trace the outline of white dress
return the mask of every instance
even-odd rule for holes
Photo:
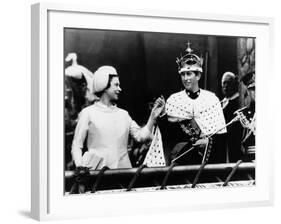
[[[88,136],[87,143],[88,151],[93,153],[102,159],[102,163],[98,167],[107,166],[112,169],[119,168],[132,168],[131,163],[129,158],[127,149],[129,136],[130,134],[136,141],[144,141],[145,139],[152,138],[151,133],[146,126],[142,128],[138,126],[136,122],[131,118],[128,112],[115,106],[111,106],[109,107],[99,102],[83,109],[80,114],[78,123],[75,130],[75,133],[72,145],[72,153],[76,166],[82,165],[82,149],[86,136]]]

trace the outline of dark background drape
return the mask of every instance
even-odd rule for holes
[[[195,54],[204,58],[203,71],[200,82],[200,87],[214,92],[222,100],[221,85],[221,78],[224,72],[231,71],[236,74],[239,74],[238,68],[239,56],[239,37],[184,34],[147,32],[80,29],[65,28],[64,37],[64,58],[68,53],[75,52],[78,57],[78,63],[84,66],[93,72],[99,67],[103,65],[111,65],[115,67],[120,77],[122,91],[118,105],[120,107],[127,110],[131,116],[140,126],[146,122],[149,115],[149,102],[162,94],[166,100],[171,94],[181,90],[182,86],[177,69],[176,58],[186,54],[187,42],[190,42]],[[71,158],[70,152],[73,133],[77,116],[84,104],[83,99],[80,95],[74,102],[74,111],[70,112],[68,108],[65,109],[65,127],[66,132],[65,143],[65,160],[66,164]],[[165,141],[174,134],[172,133],[164,134]],[[75,88],[79,88],[80,83],[76,81]],[[70,62],[65,62],[65,68],[70,65]],[[66,82],[70,81],[65,78]]]
[[[186,43],[191,41],[191,47],[197,55],[204,57],[204,73],[200,81],[200,86],[215,93],[221,98],[220,82],[222,74],[226,71],[230,71],[237,73],[237,37],[213,36],[163,33],[119,31],[76,29],[66,28],[64,38],[64,50],[65,58],[68,53],[73,52],[77,53],[78,57],[78,63],[88,68],[93,72],[100,66],[105,65],[111,65],[116,68],[120,76],[121,87],[123,91],[120,97],[119,106],[127,110],[136,121],[142,123],[146,120],[148,111],[147,109],[149,101],[158,96],[162,95],[166,98],[173,93],[178,91],[182,88],[177,70],[176,58],[185,53]],[[70,64],[65,63],[66,67]]]

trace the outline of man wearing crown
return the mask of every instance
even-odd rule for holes
[[[209,155],[209,163],[221,163],[225,162],[225,142],[226,124],[220,102],[214,93],[200,88],[199,83],[202,73],[202,65],[203,59],[192,53],[193,52],[188,43],[187,54],[177,59],[178,68],[178,72],[180,76],[184,90],[173,94],[168,98],[165,107],[168,119],[173,125],[181,129],[186,134],[182,142],[177,145],[174,148],[171,153],[172,162],[176,162],[182,164],[199,163],[203,162],[204,154],[205,153],[209,143],[213,145]],[[186,153],[192,148],[190,152]]]

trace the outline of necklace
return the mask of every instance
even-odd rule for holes
[[[192,99],[196,99],[200,94],[200,89],[194,92],[192,92],[187,90],[185,91],[188,96]]]

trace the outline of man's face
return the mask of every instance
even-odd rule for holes
[[[119,99],[119,95],[121,91],[119,79],[118,77],[113,77],[110,83],[110,87],[109,88],[105,90],[105,93],[108,97],[110,101],[114,101],[113,102],[118,100]]]
[[[186,90],[193,92],[198,90],[199,86],[198,88],[198,83],[200,79],[200,73],[196,75],[196,73],[192,71],[186,71],[188,72],[183,72],[179,75],[181,75],[181,79],[184,86]]]
[[[224,95],[224,96],[229,97],[230,97],[236,92],[235,85],[235,80],[234,78],[230,76],[227,76],[223,78],[222,83],[222,91]]]

